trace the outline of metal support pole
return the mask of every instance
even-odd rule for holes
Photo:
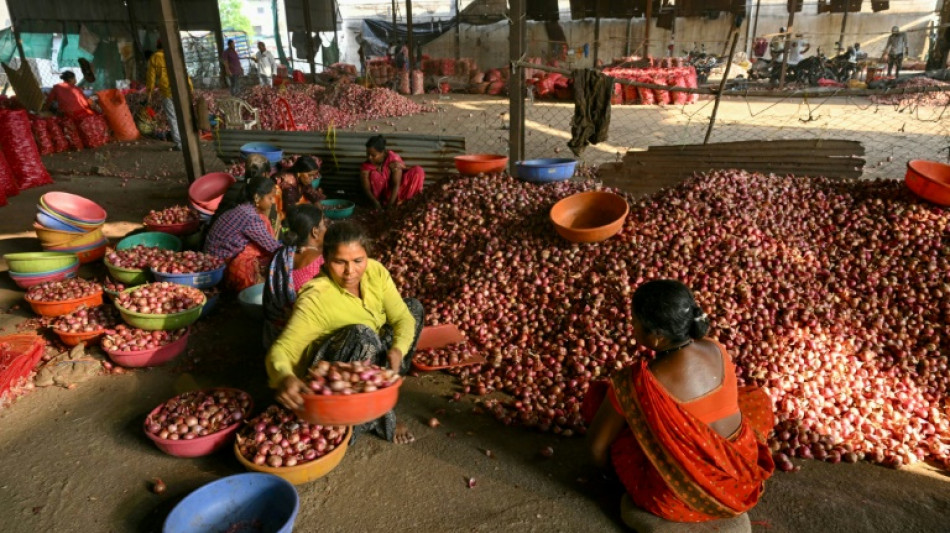
[[[311,77],[311,81],[316,80],[316,69],[314,57],[315,55],[315,51],[313,39],[313,29],[309,0],[302,0],[303,15],[306,34],[307,34],[307,58],[309,65]]]
[[[784,50],[780,74],[779,87],[784,89],[787,70],[787,64],[789,53],[789,38],[792,34],[795,13],[797,10],[799,0],[792,0],[789,6],[789,15],[786,33],[783,40],[783,44]]]
[[[135,16],[133,7],[131,2],[127,2],[126,5],[129,18],[129,23],[133,48],[133,53],[135,69],[135,73],[128,73],[130,79],[144,79],[141,75],[145,71],[144,54],[139,40],[137,20]]]
[[[456,17],[455,40],[455,59],[458,60],[461,58],[461,44],[460,27],[461,23],[460,14],[460,0],[455,0],[455,13]]]
[[[594,35],[594,39],[592,55],[592,66],[596,67],[599,55],[600,39],[600,35],[601,19],[598,14],[595,18]]]
[[[215,48],[217,55],[219,67],[219,75],[222,87],[227,87],[228,77],[225,69],[221,68],[221,62],[224,56],[224,42],[223,29],[220,17],[220,11],[214,19],[213,22],[214,25],[213,30],[215,37]]]
[[[631,48],[631,42],[632,26],[633,18],[627,19],[627,24],[625,44],[625,51],[624,56],[626,57],[630,56],[631,51],[630,46]]]
[[[736,47],[739,35],[739,28],[735,26],[732,30],[728,62],[724,71],[715,100],[714,106],[703,144],[708,144],[712,133],[721,99],[728,77],[733,60]]]
[[[838,42],[840,48],[837,53],[840,53],[847,49],[847,46],[844,41],[849,10],[848,9],[849,6],[846,3],[845,9],[842,20],[841,28]]]
[[[406,10],[407,30],[408,36],[407,40],[408,56],[407,60],[410,67],[410,72],[416,68],[415,63],[415,48],[413,32],[412,4],[412,0],[406,0]]]
[[[646,57],[649,56],[650,36],[650,28],[652,16],[652,8],[653,0],[647,0],[645,10],[645,22],[643,46],[644,51],[642,56]]]
[[[159,0],[162,37],[165,53],[166,67],[172,91],[172,97],[175,107],[179,131],[182,139],[184,160],[186,172],[189,182],[193,182],[196,178],[204,174],[204,165],[196,132],[195,124],[188,83],[188,77],[185,67],[178,23],[174,10],[173,0]]]
[[[525,108],[524,87],[525,89],[524,69],[518,65],[524,56],[526,44],[525,33],[526,5],[525,0],[509,0],[510,12],[509,54],[512,70],[509,82],[509,98],[510,102],[509,123],[509,168],[512,175],[517,175],[517,162],[524,159],[525,147],[525,134],[524,130]]]
[[[761,0],[756,0],[755,13],[753,20],[752,33],[752,37],[753,41],[758,36],[757,31],[757,27],[758,23],[761,4]],[[754,55],[751,49],[747,51],[749,58],[752,58]]]

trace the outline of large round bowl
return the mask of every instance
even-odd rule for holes
[[[99,240],[85,244],[77,246],[51,247],[45,248],[49,251],[76,253],[78,257],[80,252],[95,250],[108,244],[106,237],[101,237]]]
[[[7,272],[12,276],[11,277],[15,276],[19,278],[39,278],[62,273],[77,269],[79,264],[78,258],[76,258],[70,265],[48,271],[38,272],[32,272],[28,273],[18,272],[12,269]]]
[[[551,182],[564,181],[571,178],[574,174],[577,161],[573,159],[559,158],[546,158],[522,161],[517,163],[518,178],[525,181],[542,183],[547,182]]]
[[[467,155],[457,156],[454,159],[456,168],[461,175],[477,175],[481,173],[499,172],[506,169],[509,160],[508,156],[492,154],[471,154]]]
[[[243,419],[230,425],[214,433],[189,440],[176,440],[164,439],[152,434],[143,426],[143,430],[147,437],[153,441],[159,449],[168,454],[176,457],[187,458],[199,457],[211,454],[225,446],[243,424]],[[217,387],[218,388],[207,389],[206,392],[217,390],[228,390],[238,392],[245,392],[235,388]],[[149,418],[161,409],[165,402],[161,403],[149,413]],[[245,415],[249,416],[253,408],[253,401]]]
[[[26,252],[22,253],[16,253],[4,254],[4,258],[7,264],[9,269],[20,274],[41,273],[49,273],[70,266],[76,262],[77,258],[76,253],[50,252]]]
[[[36,222],[42,226],[49,229],[76,234],[77,236],[87,232],[87,230],[78,226],[64,222],[42,211],[38,211],[35,218]]]
[[[34,275],[20,275],[12,271],[7,272],[18,287],[26,289],[39,284],[51,281],[60,281],[65,279],[72,278],[76,276],[80,265],[77,259],[74,265],[50,274]]]
[[[299,497],[293,485],[281,477],[263,473],[243,473],[215,480],[192,492],[174,507],[164,522],[163,533],[217,533],[229,531],[249,532],[254,531],[273,533],[291,533],[299,508]]]
[[[58,248],[71,249],[75,249],[87,247],[94,244],[98,245],[106,241],[102,228],[98,228],[87,233],[79,235],[74,235],[72,239],[58,244],[54,244],[46,245],[44,242],[44,247],[52,249]]]
[[[165,331],[183,328],[191,325],[200,318],[201,313],[206,297],[200,305],[181,312],[169,314],[147,314],[130,311],[124,308],[116,301],[113,303],[126,323],[131,326],[150,331],[164,330]],[[132,287],[122,292],[130,292],[137,287]]]
[[[131,368],[158,366],[166,363],[172,360],[185,351],[187,344],[190,331],[186,331],[179,339],[158,348],[128,351],[111,350],[103,348],[109,357],[113,361],[121,366]]]
[[[34,221],[33,227],[41,243],[44,247],[53,246],[67,246],[75,239],[82,237],[85,234],[79,233],[50,229]]]
[[[550,218],[558,234],[571,242],[584,243],[600,242],[612,237],[622,229],[624,221],[629,211],[629,206],[623,196],[603,191],[589,191],[572,195],[557,202],[550,211]]]
[[[276,475],[295,485],[304,484],[324,476],[334,469],[341,461],[346,452],[352,433],[352,427],[347,427],[346,432],[339,446],[326,455],[309,462],[290,467],[271,467],[264,465],[257,465],[242,456],[235,441],[234,453],[241,464],[248,470]]]
[[[48,317],[56,317],[69,314],[83,306],[90,308],[96,307],[103,304],[103,293],[101,289],[96,293],[86,297],[58,301],[48,302],[24,298],[36,314]]]
[[[191,202],[204,209],[212,212],[216,211],[217,208],[226,191],[237,181],[231,174],[221,172],[207,174],[199,178],[189,186],[188,196]]]
[[[74,194],[63,192],[49,192],[41,196],[40,200],[40,204],[50,210],[63,216],[75,221],[87,224],[102,224],[105,220],[107,215],[105,210],[100,206],[94,202],[86,198]]]
[[[165,273],[150,269],[153,278],[158,282],[166,281],[201,289],[207,289],[215,286],[223,279],[226,265],[223,265],[216,269],[209,271],[194,273]]]
[[[330,219],[345,219],[352,215],[355,209],[355,203],[351,201],[343,199],[327,199],[320,202],[324,215]]]
[[[115,266],[106,259],[103,262],[107,268],[112,279],[128,286],[140,285],[146,283],[150,280],[149,271],[146,269],[132,269]]]
[[[118,242],[115,249],[119,251],[129,249],[141,244],[146,247],[156,247],[162,249],[174,251],[182,251],[182,242],[178,237],[164,232],[143,232],[125,237]]]
[[[258,319],[263,319],[263,294],[265,283],[260,283],[247,288],[243,290],[239,293],[239,301],[243,309],[250,317]]]
[[[55,220],[70,227],[74,227],[83,232],[91,231],[103,226],[104,222],[92,222],[82,221],[71,218],[49,209],[38,203],[37,208],[37,218],[39,219],[40,215],[44,215],[46,220]]]
[[[199,229],[201,222],[200,218],[197,218],[188,222],[177,224],[158,224],[144,223],[144,225],[150,232],[161,232],[173,235],[188,235],[194,233]]]
[[[950,165],[938,162],[922,160],[912,160],[907,163],[907,171],[905,175],[905,183],[912,192],[924,200],[943,206],[950,206]]]
[[[276,146],[268,143],[260,142],[252,142],[241,145],[240,152],[245,158],[250,155],[255,154],[259,154],[265,156],[272,166],[280,163],[283,157],[283,150]]]
[[[59,337],[64,344],[71,347],[83,343],[88,346],[97,342],[100,337],[105,334],[105,328],[101,328],[95,331],[91,332],[72,333],[74,332],[62,332],[54,329],[54,333]]]
[[[396,405],[400,388],[404,380],[400,379],[393,385],[376,391],[346,395],[328,395],[302,394],[304,401],[304,408],[295,411],[298,417],[311,423],[323,425],[356,425],[375,420],[389,411]]]

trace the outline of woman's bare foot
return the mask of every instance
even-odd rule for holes
[[[415,438],[413,434],[409,430],[408,426],[402,422],[397,422],[394,435],[393,442],[397,444],[406,444],[414,442]]]

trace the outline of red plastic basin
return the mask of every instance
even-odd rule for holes
[[[550,211],[550,218],[558,234],[571,242],[586,243],[599,242],[607,239],[620,232],[630,208],[623,197],[607,191],[589,191],[572,195],[557,202]]]
[[[184,333],[180,338],[172,342],[154,349],[148,349],[129,351],[119,351],[103,349],[113,361],[121,366],[131,368],[156,366],[164,364],[172,360],[186,350],[190,330]]]
[[[227,173],[221,172],[216,172],[204,175],[197,179],[189,188],[188,194],[191,201],[199,207],[203,208],[212,212],[216,210],[223,196],[230,186],[237,181],[234,177]]]
[[[460,174],[467,175],[477,175],[481,173],[498,172],[505,170],[509,160],[508,156],[492,154],[471,154],[469,155],[456,156],[454,159],[456,167]]]
[[[912,160],[907,163],[907,171],[905,175],[905,183],[912,192],[924,200],[943,206],[950,206],[950,165],[938,162],[922,160]]]
[[[395,406],[398,399],[398,391],[404,380],[401,379],[392,386],[371,392],[348,395],[326,395],[302,394],[304,401],[304,409],[296,411],[297,416],[311,423],[326,425],[357,425],[377,419]]]
[[[186,235],[191,234],[197,231],[200,225],[200,220],[196,219],[188,222],[177,224],[152,224],[146,223],[144,224],[148,231],[159,232],[175,235]]]
[[[51,192],[44,194],[41,198],[41,204],[53,211],[63,216],[82,223],[91,224],[100,224],[104,222],[107,215],[105,210],[100,206],[94,202],[86,198],[74,194],[63,192]]]
[[[198,437],[191,440],[173,440],[160,438],[152,434],[143,426],[143,430],[147,437],[153,441],[160,450],[172,456],[186,458],[198,457],[211,454],[225,446],[233,437],[245,420],[241,420],[214,433],[202,437]],[[146,424],[150,417],[159,411],[164,404],[164,402],[152,410],[146,418]],[[220,387],[209,390],[229,390],[239,392],[245,392],[232,388]],[[253,410],[253,401],[245,415],[245,419]]]

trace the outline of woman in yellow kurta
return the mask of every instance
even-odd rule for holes
[[[363,229],[353,223],[341,222],[330,227],[324,236],[323,255],[325,262],[321,274],[302,287],[287,325],[268,353],[266,363],[270,386],[277,390],[277,400],[290,409],[300,409],[303,405],[301,394],[307,387],[301,380],[309,367],[321,360],[348,362],[365,361],[381,366],[387,366],[403,375],[407,374],[423,321],[423,308],[417,300],[401,297],[389,273],[382,264],[369,258],[369,240]],[[396,421],[395,414],[391,411],[379,419],[354,428],[355,434],[372,430],[385,439],[398,443],[411,442],[414,438],[405,425]]]

